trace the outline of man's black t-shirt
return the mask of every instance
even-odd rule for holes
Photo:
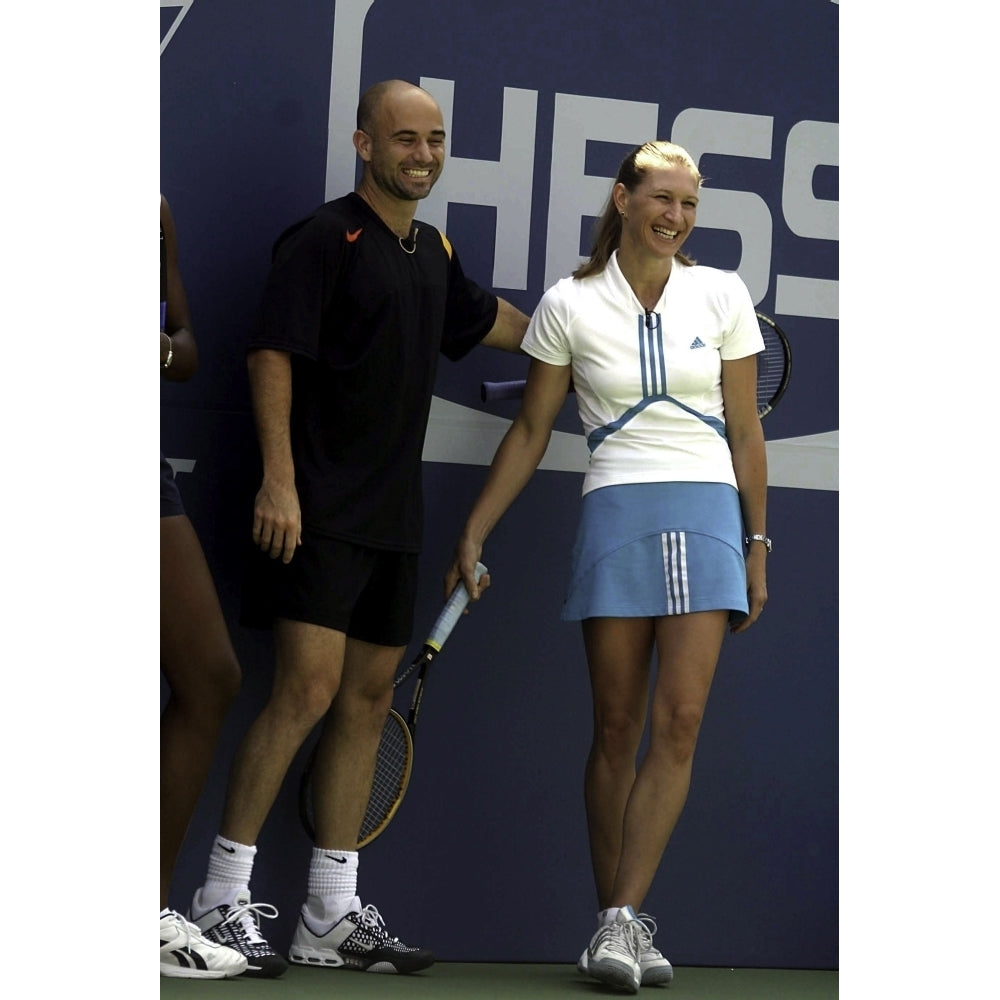
[[[304,528],[374,548],[419,552],[423,521],[421,458],[439,353],[458,361],[491,330],[497,315],[497,298],[465,277],[456,254],[436,228],[416,220],[406,247],[357,193],[329,202],[284,232],[278,239],[250,349],[269,348],[292,354],[291,442]]]

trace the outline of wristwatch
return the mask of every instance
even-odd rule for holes
[[[771,553],[772,549],[772,543],[770,538],[762,534],[754,534],[745,538],[745,543],[748,547],[751,542],[756,541],[763,543],[766,548],[768,553]]]

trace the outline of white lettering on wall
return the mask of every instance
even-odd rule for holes
[[[839,166],[839,126],[835,123],[805,120],[797,123],[790,129],[786,143],[782,199],[782,209],[785,220],[792,232],[801,237],[837,241],[839,237],[839,202],[815,197],[813,191],[813,178],[817,166]],[[783,314],[838,319],[838,280],[802,277],[777,274],[776,279],[775,311]]]
[[[659,105],[590,96],[555,93],[545,246],[544,289],[574,270],[588,248],[581,248],[581,220],[600,215],[614,178],[586,174],[587,141],[601,141],[630,147],[668,132],[658,128]],[[487,161],[452,156],[432,194],[421,204],[419,215],[446,231],[449,203],[495,206],[496,224],[493,288],[526,290],[532,237],[531,216],[537,136],[538,91],[504,87],[499,160]],[[357,167],[356,154],[351,142],[360,92],[364,25],[374,0],[339,0],[335,7],[328,126],[326,199],[335,198],[354,188]],[[786,138],[781,211],[790,231],[805,239],[838,240],[838,201],[814,197],[813,179],[817,166],[838,166],[838,124],[807,120],[793,125]],[[735,232],[742,242],[738,270],[756,304],[769,292],[772,265],[773,217],[766,201],[753,191],[731,191],[708,180],[699,205],[698,226]],[[772,160],[774,117],[689,107],[678,114],[668,134],[698,160],[707,153]],[[837,319],[838,280],[821,277],[780,274],[775,275],[775,313]],[[440,103],[449,140],[453,133],[454,80],[422,78],[421,83]]]
[[[360,97],[361,64],[363,44],[364,22],[375,0],[338,0],[335,9],[328,117],[327,158],[325,197],[329,201],[354,189],[356,172],[356,152],[351,140],[356,128],[356,112]]]
[[[769,287],[772,240],[772,217],[765,200],[753,192],[725,190],[715,187],[710,178],[700,195],[697,220],[697,227],[729,230],[739,234],[742,246],[740,262],[736,269],[747,286],[754,303],[760,303]],[[773,117],[688,107],[676,116],[671,134],[671,140],[686,148],[697,164],[705,153],[770,159],[772,148]]]
[[[162,56],[181,23],[194,4],[195,0],[160,0],[160,9],[169,8],[179,9],[179,13],[175,17],[166,33],[162,39],[160,45],[160,55]]]
[[[448,203],[496,206],[495,258],[492,285],[497,288],[527,289],[537,101],[537,91],[504,87],[499,161],[486,161],[450,156],[451,143],[454,130],[453,113],[454,81],[422,77],[420,85],[434,96],[441,108],[446,132],[446,148],[448,155],[445,170],[429,196],[420,204],[419,215],[442,231],[447,231]]]

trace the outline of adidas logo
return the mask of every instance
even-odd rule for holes
[[[696,336],[696,337],[690,346],[690,349],[704,348],[705,346],[704,342],[700,338]]]

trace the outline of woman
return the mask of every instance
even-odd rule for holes
[[[226,712],[239,690],[241,674],[210,571],[174,479],[173,469],[160,451],[161,516],[160,521],[160,668],[170,687],[170,698],[160,717],[160,916],[161,976],[189,978],[230,978],[246,970],[247,960],[236,951],[205,939],[196,926],[167,906],[175,863],[207,775]],[[160,315],[160,370],[162,379],[181,382],[196,373],[198,357],[184,288],[178,271],[176,233],[169,205],[160,195],[161,294]]]
[[[736,274],[696,265],[680,252],[695,225],[701,176],[687,151],[669,142],[649,142],[633,150],[621,164],[588,261],[544,294],[521,346],[532,358],[521,409],[497,450],[487,481],[468,518],[445,581],[448,593],[461,577],[474,600],[489,583],[488,576],[477,586],[472,570],[492,529],[528,481],[541,459],[572,380],[591,454],[563,619],[581,621],[593,696],[594,736],[585,771],[585,799],[593,870],[599,905],[598,928],[578,964],[581,972],[636,993],[641,985],[670,982],[673,967],[651,944],[656,922],[639,912],[687,797],[695,744],[724,635],[743,631],[756,621],[766,603],[766,453],[756,402],[756,357],[763,345],[749,292]],[[650,747],[637,769],[635,759],[650,711]],[[655,650],[657,669],[650,702],[650,668]]]

